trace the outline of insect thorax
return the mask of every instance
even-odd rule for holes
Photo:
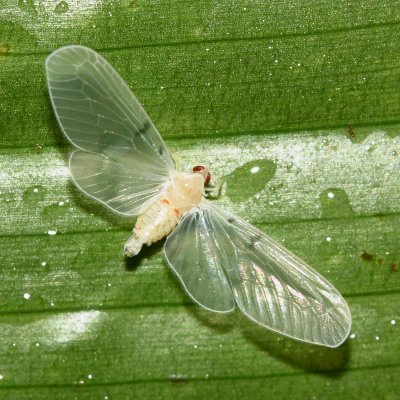
[[[198,204],[202,201],[204,194],[204,178],[199,174],[177,172],[171,179],[171,183],[166,192],[166,196],[174,207],[178,208],[183,213],[189,211],[192,207]]]

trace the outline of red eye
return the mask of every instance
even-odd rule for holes
[[[203,166],[200,165],[198,166],[193,167],[193,173],[200,173],[204,178],[205,173],[202,173],[206,168]],[[211,176],[209,172],[207,172],[207,174],[204,179],[205,179],[205,183],[203,184],[207,185],[210,182]],[[206,169],[208,170],[208,168]]]

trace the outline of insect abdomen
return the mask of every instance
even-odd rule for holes
[[[166,236],[174,229],[178,222],[181,215],[180,211],[172,206],[169,200],[164,197],[162,197],[150,205],[138,218],[134,228],[132,236],[128,240],[125,245],[125,251],[126,255],[131,257],[137,255],[144,244],[150,245],[155,242]]]

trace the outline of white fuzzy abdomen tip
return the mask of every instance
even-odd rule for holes
[[[142,247],[143,244],[137,240],[133,237],[132,237],[128,239],[128,240],[125,244],[124,249],[125,255],[129,257],[133,257],[137,255],[140,251]]]

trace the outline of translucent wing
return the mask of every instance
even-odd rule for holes
[[[217,312],[228,312],[234,310],[234,301],[229,281],[225,271],[221,267],[220,252],[225,250],[226,245],[224,237],[216,237],[217,230],[213,229],[213,220],[209,214],[196,211],[185,215],[176,228],[168,237],[164,246],[164,250],[167,262],[180,279],[186,291],[193,300],[205,308]]]
[[[93,50],[80,46],[69,46],[57,50],[46,59],[47,79],[51,101],[59,123],[66,137],[77,147],[82,150],[72,154],[70,161],[71,172],[76,185],[88,195],[102,202],[116,212],[127,215],[135,215],[141,212],[142,205],[160,191],[174,169],[174,164],[167,148],[157,130],[130,89],[109,63]]]
[[[209,294],[207,287],[200,279],[209,274],[208,282],[214,275],[221,276],[223,271],[229,282],[236,302],[241,310],[251,319],[268,328],[301,341],[337,348],[347,337],[351,326],[351,315],[347,303],[336,289],[324,278],[302,261],[262,232],[243,220],[206,202],[184,217],[179,225],[165,244],[165,251],[169,264],[179,275],[189,293],[198,303],[203,304],[204,300]],[[186,227],[189,220],[192,225],[189,231]],[[227,297],[225,284],[222,296]],[[186,252],[192,246],[193,250]],[[190,232],[191,237],[185,234]]]

